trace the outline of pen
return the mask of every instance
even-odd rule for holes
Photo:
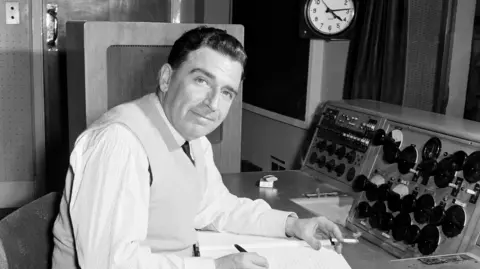
[[[234,247],[240,252],[247,252],[245,249],[240,246],[236,244],[234,244]]]

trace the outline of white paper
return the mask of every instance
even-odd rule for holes
[[[236,235],[227,233],[205,232],[198,232],[201,256],[215,258],[238,252],[233,245],[236,244],[240,245],[249,252],[255,252],[267,259],[269,264],[269,269],[293,269],[297,268],[306,269],[312,268],[319,269],[351,269],[344,257],[336,252],[331,246],[325,246],[318,250],[312,249],[308,244],[303,241],[288,238],[274,238],[255,236]]]

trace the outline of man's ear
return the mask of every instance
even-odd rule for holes
[[[163,65],[159,71],[158,76],[158,84],[161,91],[165,93],[165,92],[169,91],[168,90],[172,75],[173,75],[173,70],[171,66],[167,63]]]

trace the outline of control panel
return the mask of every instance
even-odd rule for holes
[[[318,124],[304,164],[315,171],[349,186],[351,186],[355,177],[361,174],[370,174],[371,161],[379,149],[372,146],[372,141],[374,133],[383,123],[381,118],[351,110],[331,107],[327,105]]]
[[[384,249],[396,257],[403,258],[456,253],[469,250],[476,245],[479,231],[475,226],[480,225],[480,123],[463,121],[462,119],[448,120],[442,115],[389,105],[366,105],[360,102],[357,106],[330,102],[325,105],[304,163],[304,168],[323,181],[335,183],[354,195],[355,199],[347,220],[347,227],[356,232],[361,232],[362,237]]]

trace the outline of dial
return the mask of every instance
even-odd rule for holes
[[[429,225],[431,224],[424,226],[420,232],[420,233],[417,246],[420,253],[424,255],[429,255],[433,253],[437,248],[440,242],[441,236],[440,238],[440,233],[438,229],[435,225]]]
[[[411,224],[411,218],[409,214],[407,213],[399,213],[393,220],[392,237],[397,241],[401,241],[405,239],[406,237],[407,232]]]
[[[416,202],[416,207],[414,213],[414,217],[418,224],[423,224],[428,222],[431,215],[431,211],[435,206],[435,202],[433,196],[429,194],[424,194],[418,198]]]
[[[356,212],[356,218],[365,219],[363,218],[368,218],[370,215],[372,210],[371,209],[370,205],[365,201],[363,201],[358,204]]]
[[[480,181],[480,151],[476,151],[471,154],[467,157],[467,159],[463,168],[463,174],[466,181],[470,183],[475,183],[479,181]]]
[[[405,235],[404,241],[407,245],[408,244],[412,245],[416,243],[419,237],[420,232],[420,228],[416,225],[411,225],[410,228],[409,226]]]
[[[401,211],[406,213],[410,213],[414,211],[416,207],[416,204],[417,200],[414,194],[409,194],[404,197],[403,197],[401,205]]]
[[[386,207],[384,202],[380,202],[378,201],[372,206],[368,222],[369,220],[369,222],[372,228],[384,228],[386,227],[383,227],[388,225],[388,223],[385,223],[389,220],[384,221],[384,217],[383,217],[386,212]]]
[[[437,159],[440,153],[442,148],[442,144],[439,138],[435,137],[431,137],[425,144],[422,151],[422,159],[425,160],[432,160]]]
[[[325,150],[327,146],[327,142],[324,140],[323,140],[319,142],[318,141],[317,146],[318,150],[321,152]]]
[[[333,35],[338,34],[344,31],[352,24],[355,14],[355,6],[353,0],[344,0],[340,1],[332,0],[310,0],[307,4],[306,13],[306,17],[309,24],[315,31],[325,35]]]
[[[430,224],[438,226],[441,225],[445,217],[445,214],[444,205],[437,205],[432,209],[429,222]]]
[[[461,206],[457,205],[454,205],[449,208],[446,211],[444,220],[442,224],[442,230],[445,235],[450,238],[457,236],[461,233],[465,226],[466,222],[466,214],[464,210]]]
[[[352,168],[348,168],[350,169],[348,170],[346,178],[349,182],[353,180],[355,176],[356,172],[355,168],[354,167],[350,167]]]
[[[409,172],[415,165],[417,161],[418,154],[416,149],[412,144],[404,149],[400,152],[397,161],[398,165],[398,169],[401,174],[405,174]]]

